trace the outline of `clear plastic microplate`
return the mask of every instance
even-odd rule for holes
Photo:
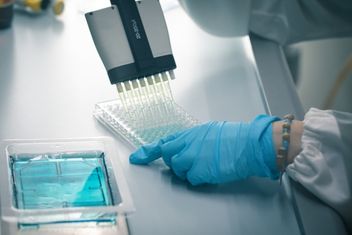
[[[191,127],[199,123],[198,121],[188,114],[185,110],[170,99],[162,102],[144,103],[143,102],[131,105],[130,105],[126,111],[126,104],[123,104],[121,99],[114,100],[95,104],[94,117],[116,134],[120,135],[126,139],[132,144],[137,147],[144,144],[152,142],[160,138]]]
[[[86,222],[98,224],[114,223],[118,215],[124,216],[134,210],[132,201],[118,158],[112,139],[107,137],[98,138],[45,140],[3,140],[0,145],[0,178],[1,219],[6,222],[18,224],[20,228],[62,223],[81,223]]]

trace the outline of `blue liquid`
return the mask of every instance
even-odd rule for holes
[[[22,154],[11,157],[10,166],[12,171],[14,198],[16,208],[21,209],[43,209],[56,208],[79,207],[107,206],[114,204],[111,194],[104,157],[104,153],[97,151],[91,151],[89,152],[76,152],[48,154]]]

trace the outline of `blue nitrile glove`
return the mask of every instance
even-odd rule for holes
[[[265,115],[259,115],[251,122],[247,123],[241,122],[237,123],[233,122],[211,122],[188,129],[163,138],[158,141],[140,148],[130,156],[130,162],[134,164],[147,164],[152,161],[162,157],[164,161],[173,171],[178,176],[183,179],[187,179],[191,184],[196,185],[204,183],[220,183],[235,180],[241,180],[253,176],[269,177],[273,179],[278,178],[279,172],[276,166],[275,152],[272,137],[272,122],[279,120],[278,118]]]

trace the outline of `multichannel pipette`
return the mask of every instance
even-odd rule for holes
[[[142,89],[146,86],[161,82],[166,82],[174,78],[172,70],[177,68],[172,53],[167,28],[161,7],[158,0],[146,0],[142,1],[128,0],[110,0],[113,6],[85,14],[91,34],[98,52],[107,71],[111,84],[116,84],[118,93],[124,93],[134,89]]]
[[[145,0],[141,1],[129,0],[110,0],[113,6],[85,14],[94,43],[107,71],[111,84],[115,84],[120,98],[116,101],[97,104],[95,114],[98,120],[126,138],[135,145],[147,143],[174,132],[193,126],[197,122],[174,102],[169,82],[175,77],[173,71],[176,67],[172,53],[167,28],[161,7],[158,0]]]

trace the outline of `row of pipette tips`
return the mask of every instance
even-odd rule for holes
[[[158,135],[161,133],[156,133],[159,126],[168,126],[169,123],[174,123],[178,115],[175,115],[174,102],[170,86],[169,81],[175,78],[173,71],[168,71],[158,74],[157,74],[143,78],[122,82],[117,84],[117,89],[122,106],[124,110],[125,117],[121,117],[127,122],[135,132],[139,132],[140,135],[147,134],[148,136],[148,130],[155,129],[154,134]]]
[[[172,80],[176,79],[175,78],[174,72],[171,70],[165,72],[145,77],[128,81],[117,83],[116,85],[118,93],[125,92],[131,90],[132,88],[135,89],[148,86],[147,85],[153,85],[162,81],[164,82]]]

